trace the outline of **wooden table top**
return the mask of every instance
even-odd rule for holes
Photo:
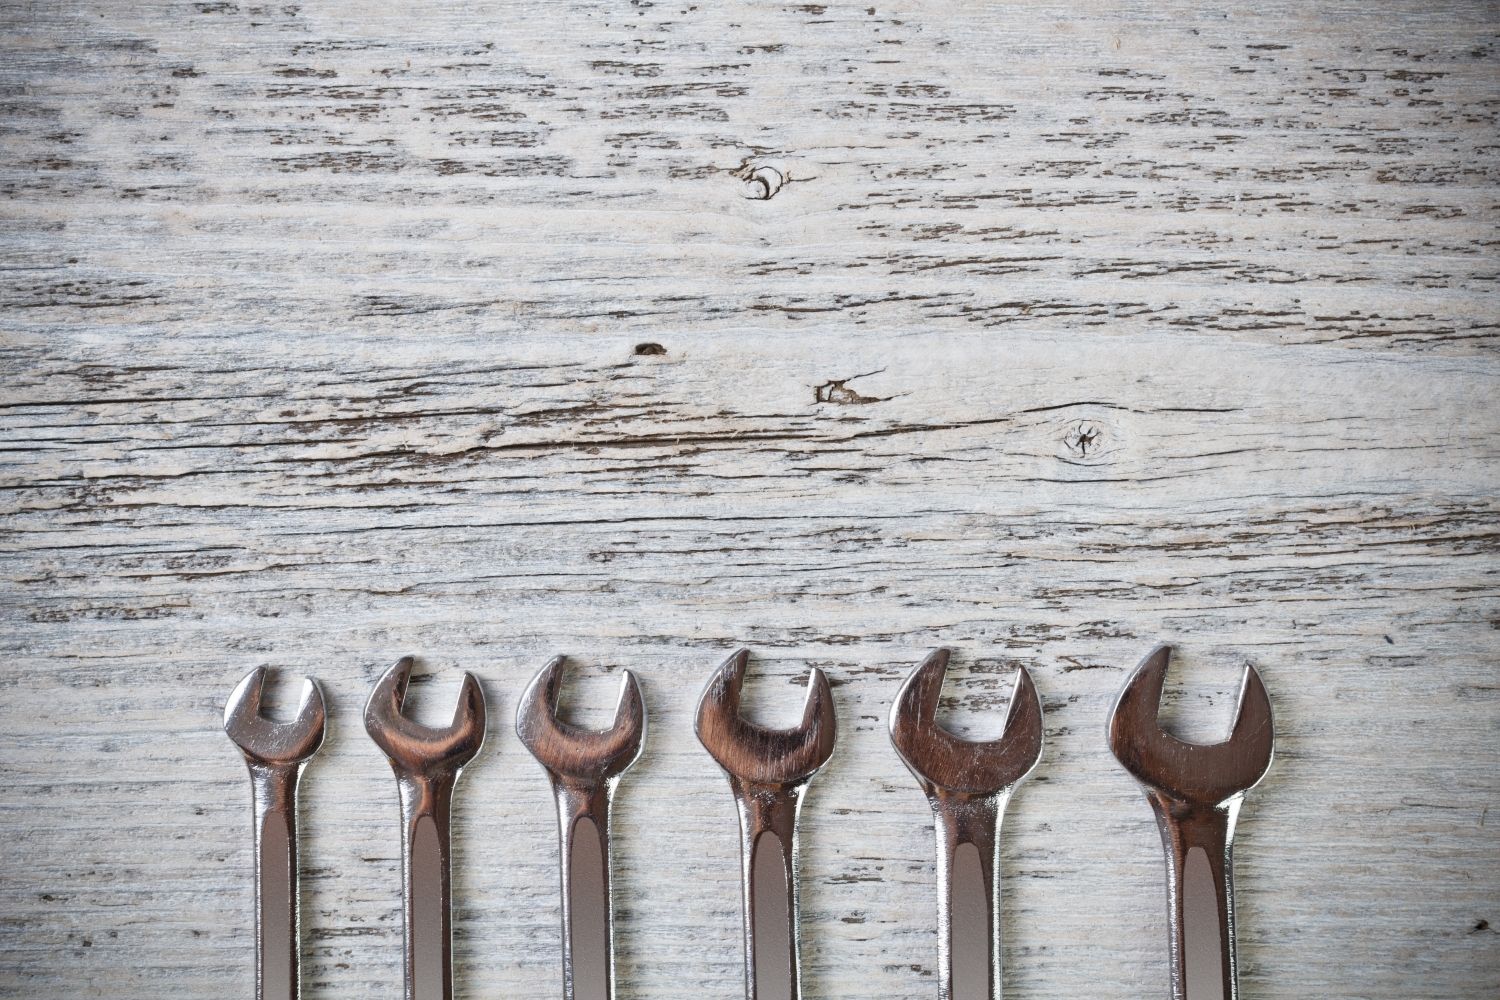
[[[809,999],[935,996],[934,846],[930,809],[888,742],[885,718],[901,678],[933,647],[955,650],[944,712],[961,734],[994,733],[1018,663],[1031,670],[1046,713],[1043,760],[1008,810],[1003,845],[1005,989],[1031,1000],[1167,996],[1162,850],[1147,802],[1104,747],[1105,715],[1126,674],[1158,640],[1178,645],[1166,710],[1180,734],[1211,741],[1227,724],[1241,665],[1258,667],[1276,708],[1277,760],[1246,806],[1235,845],[1244,997],[1469,998],[1500,988],[1500,561],[1500,338],[1496,318],[1500,16],[1488,3],[790,3],[11,3],[3,17],[0,268],[4,545],[0,555],[0,992],[32,998],[248,996],[253,947],[249,782],[219,718],[233,684],[257,664],[323,682],[333,727],[303,786],[306,996],[399,997],[401,913],[396,783],[359,721],[370,685],[401,654],[418,657],[418,717],[448,713],[461,669],[479,674],[490,702],[490,739],[458,788],[455,928],[460,997],[560,996],[556,830],[549,787],[511,725],[522,686],[555,653],[575,657],[571,717],[602,725],[624,666],[639,675],[651,722],[645,753],[616,796],[615,875],[622,997],[734,997],[741,988],[738,844],[729,786],[692,734],[693,705],[711,670],[739,645],[753,649],[748,711],[763,722],[791,719],[810,665],[831,679],[841,737],[802,814],[804,975]]]

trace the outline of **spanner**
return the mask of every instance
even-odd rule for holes
[[[836,722],[830,688],[823,672],[815,667],[810,672],[802,724],[791,729],[775,730],[748,723],[739,716],[741,687],[750,651],[742,649],[731,656],[716,670],[699,701],[695,729],[701,743],[728,775],[739,813],[742,841],[742,866],[747,1000],[801,1000],[798,916],[799,891],[797,822],[807,783],[831,756],[836,736]]]
[[[1257,671],[1247,664],[1242,678],[1235,720],[1228,740],[1214,745],[1189,744],[1162,731],[1157,716],[1172,647],[1160,644],[1150,652],[1127,681],[1114,706],[1108,725],[1109,746],[1122,765],[1140,782],[1156,816],[1166,854],[1172,997],[1176,1000],[1236,1000],[1238,995],[1233,912],[1232,840],[1244,793],[1257,784],[1269,769],[1273,752],[1273,719],[1269,700]]]
[[[321,691],[315,680],[305,679],[296,718],[289,723],[275,724],[260,714],[266,668],[255,668],[235,687],[226,704],[223,723],[227,734],[243,753],[251,776],[253,801],[256,892],[256,1000],[296,1000],[300,995],[300,924],[297,813],[297,794],[301,773],[309,758],[321,747],[327,715]]]
[[[480,751],[485,733],[485,699],[476,677],[466,672],[451,725],[439,730],[416,724],[401,713],[414,661],[405,656],[385,673],[375,685],[365,709],[365,725],[370,736],[387,757],[396,776],[401,797],[403,867],[405,1000],[452,1000],[452,962],[450,850],[450,814],[454,788],[462,768]]]
[[[566,657],[553,658],[529,684],[518,705],[516,725],[519,738],[547,772],[554,792],[559,822],[563,931],[563,993],[566,1000],[614,1000],[615,988],[610,860],[610,805],[621,776],[639,757],[645,733],[645,710],[636,678],[628,669],[624,672],[613,725],[606,731],[586,731],[559,720],[556,713]]]
[[[1043,738],[1042,709],[1028,670],[1019,666],[1002,736],[992,741],[965,741],[939,726],[934,719],[951,652],[938,648],[907,677],[892,708],[889,726],[893,745],[926,794],[936,818],[938,893],[939,997],[943,1000],[998,1000],[1001,994],[1000,905],[1000,826],[1004,810],[1014,790],[1040,760]]]

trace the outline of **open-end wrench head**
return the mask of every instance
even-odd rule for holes
[[[372,691],[365,710],[365,725],[370,736],[398,769],[407,772],[455,771],[471,761],[483,744],[486,724],[485,700],[477,678],[471,673],[465,673],[452,722],[445,728],[428,727],[412,721],[403,714],[402,708],[414,661],[410,656],[404,657],[382,675]]]
[[[937,790],[989,796],[1024,780],[1040,759],[1043,740],[1043,722],[1040,701],[1028,670],[1019,665],[1002,736],[994,740],[976,741],[960,738],[937,724],[935,716],[950,654],[946,648],[930,653],[904,682],[891,711],[889,726],[892,743],[899,755],[930,796]]]
[[[1208,745],[1185,742],[1163,731],[1157,718],[1172,647],[1164,644],[1153,648],[1126,682],[1111,713],[1108,728],[1109,747],[1125,769],[1145,785],[1184,803],[1217,807],[1256,785],[1269,769],[1273,753],[1274,734],[1271,704],[1257,671],[1247,664],[1242,678],[1235,719],[1227,740]]]
[[[326,723],[325,703],[319,685],[311,678],[305,678],[296,718],[286,723],[275,723],[261,713],[266,667],[257,667],[244,677],[234,689],[225,705],[224,726],[226,733],[251,763],[270,765],[289,765],[303,762],[319,749],[323,740]]]
[[[516,728],[521,741],[545,768],[556,777],[584,782],[598,782],[617,776],[630,767],[640,755],[646,728],[645,710],[637,679],[628,669],[624,671],[613,724],[606,731],[586,730],[561,721],[556,714],[566,658],[557,655],[536,675],[523,693],[517,709]]]
[[[713,674],[700,699],[694,728],[702,745],[729,775],[744,781],[765,784],[794,785],[810,779],[830,758],[836,738],[836,721],[831,691],[826,677],[819,668],[811,668],[802,722],[790,729],[773,729],[750,723],[739,715],[741,689],[750,651],[742,648],[727,659]]]

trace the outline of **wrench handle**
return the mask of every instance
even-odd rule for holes
[[[405,1000],[453,1000],[452,966],[450,831],[451,802],[457,774],[400,776],[403,825],[404,962]]]
[[[299,871],[297,825],[297,793],[302,764],[274,765],[249,764],[253,788],[256,903],[256,1000],[296,1000],[300,995],[300,954]]]
[[[616,778],[593,784],[568,784],[553,778],[559,821],[563,933],[564,1000],[615,1000],[615,981],[610,863],[610,805]]]
[[[1001,989],[999,831],[1001,819],[1010,794],[1009,788],[990,795],[968,794],[935,789],[929,799],[936,817],[938,893],[939,1000],[999,1000]]]
[[[1163,840],[1167,871],[1168,912],[1173,1000],[1238,1000],[1233,904],[1232,838],[1242,796],[1235,796],[1219,806],[1190,805],[1159,794],[1149,794]]]
[[[788,785],[754,783],[731,778],[739,813],[742,836],[742,862],[746,983],[746,1000],[800,1000],[800,938],[798,924],[800,889],[798,872],[799,846],[797,823],[807,783]]]

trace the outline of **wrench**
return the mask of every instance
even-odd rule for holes
[[[260,666],[244,677],[229,696],[224,713],[224,731],[243,753],[251,776],[254,816],[256,899],[256,1000],[296,1000],[300,995],[300,925],[297,808],[298,785],[305,764],[322,745],[327,717],[323,697],[316,680],[305,679],[296,719],[284,724],[273,723],[260,713],[266,669]]]
[[[484,695],[475,676],[466,672],[452,722],[446,729],[433,729],[413,722],[401,713],[413,663],[412,657],[403,657],[376,683],[365,709],[365,725],[370,736],[389,759],[400,791],[403,832],[404,958],[405,1000],[452,1000],[452,960],[450,853],[450,814],[454,788],[463,767],[477,754],[483,743],[486,719]]]
[[[747,1000],[801,1000],[798,917],[799,892],[797,819],[809,780],[830,758],[836,737],[836,722],[830,688],[822,670],[811,669],[802,723],[793,729],[775,730],[752,724],[739,717],[740,695],[749,651],[741,648],[714,672],[700,699],[695,726],[699,740],[729,777],[739,814],[742,837],[742,866]]]
[[[1159,704],[1172,647],[1160,644],[1149,653],[1126,682],[1111,713],[1108,728],[1109,747],[1125,769],[1139,781],[1155,813],[1166,854],[1172,997],[1176,1000],[1235,1000],[1238,994],[1233,911],[1232,839],[1245,792],[1256,785],[1269,769],[1273,753],[1273,720],[1269,699],[1257,671],[1247,664],[1243,675],[1233,727],[1227,741],[1211,745],[1189,744],[1162,731],[1158,721]]]
[[[563,993],[566,1000],[615,1000],[615,987],[610,859],[610,805],[621,776],[639,757],[645,733],[645,710],[636,678],[628,669],[624,672],[613,725],[606,731],[585,731],[557,719],[556,713],[566,657],[553,658],[530,682],[518,705],[516,725],[520,740],[547,771],[555,796],[559,822],[563,931]]]
[[[1043,741],[1042,709],[1028,670],[1018,667],[1002,737],[983,742],[960,739],[938,725],[934,719],[951,651],[940,648],[929,654],[904,682],[891,711],[889,726],[893,745],[926,794],[937,821],[939,996],[942,1000],[998,1000],[1001,994],[1000,907],[1000,824],[1010,796],[1039,760]]]

